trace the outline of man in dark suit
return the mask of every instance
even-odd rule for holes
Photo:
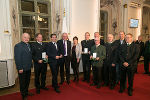
[[[51,34],[51,42],[49,42],[46,48],[46,52],[48,56],[48,62],[50,66],[52,75],[52,86],[57,93],[61,93],[60,92],[57,80],[58,70],[58,60],[63,57],[61,56],[60,55],[58,51],[59,47],[58,49],[58,46],[56,42],[57,38],[56,34]]]
[[[59,59],[60,73],[61,80],[60,84],[63,84],[64,80],[64,67],[65,65],[66,74],[66,78],[68,86],[70,83],[70,66],[71,52],[71,41],[68,40],[68,34],[67,33],[63,33],[62,35],[62,39],[58,41],[57,41],[59,52],[62,57],[62,58]]]
[[[92,40],[90,40],[90,34],[91,33],[87,32],[85,34],[85,40],[81,41],[82,51],[82,57],[83,71],[84,74],[83,81],[87,81],[89,84],[90,80],[90,75],[91,69],[90,54],[91,48],[93,45]]]
[[[126,44],[125,38],[125,34],[123,31],[119,32],[119,39],[115,41],[114,40],[115,50],[116,58],[115,56],[116,68],[116,83],[118,84],[120,80],[120,65],[119,52],[121,45]]]
[[[22,97],[23,100],[27,100],[27,96],[32,96],[33,94],[28,92],[29,85],[30,81],[31,70],[32,62],[32,54],[30,46],[28,42],[29,42],[30,36],[28,33],[23,33],[22,36],[22,41],[19,43],[15,45],[14,50],[14,55],[17,71],[18,69],[19,80],[20,86],[20,90]]]
[[[120,88],[119,92],[122,93],[124,92],[126,83],[126,77],[128,77],[128,95],[131,96],[132,96],[133,88],[133,84],[134,76],[137,65],[137,60],[139,53],[139,49],[138,45],[133,42],[133,37],[131,33],[128,33],[126,36],[126,44],[123,44],[120,48],[120,54],[121,70],[121,77],[120,84]]]
[[[46,44],[47,43],[42,42],[42,35],[43,34],[39,33],[35,35],[36,39],[36,42],[32,44],[32,55],[34,63],[34,69],[35,77],[35,81],[36,93],[39,94],[40,94],[40,88],[44,90],[48,90],[48,88],[44,86],[47,84],[45,83],[46,79],[47,67],[47,62],[46,64],[43,60],[45,59],[42,57],[42,54],[46,54],[46,48],[45,50]],[[46,58],[46,55],[45,56]]]
[[[143,74],[150,74],[149,69],[150,55],[150,34],[148,37],[148,42],[147,40],[145,44],[144,55],[144,67],[145,73]]]
[[[107,42],[105,43],[106,51],[106,59],[104,61],[104,69],[103,67],[104,71],[103,75],[104,77],[104,86],[108,86],[110,82],[110,89],[114,89],[116,82],[116,65],[115,67],[116,62],[116,58],[114,57],[116,57],[115,48],[114,41],[113,43],[114,38],[113,34],[108,34],[107,37]]]
[[[140,56],[143,56],[144,48],[144,42],[142,42],[142,36],[140,36],[142,35],[138,36],[138,40],[134,43],[137,44],[138,44],[140,51],[137,61],[138,62],[140,61],[138,60],[142,57]],[[137,73],[137,68],[135,72]]]

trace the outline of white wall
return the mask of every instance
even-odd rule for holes
[[[92,39],[94,35],[94,32],[99,31],[99,27],[98,26],[99,22],[98,13],[99,12],[98,7],[98,0],[71,0],[71,20],[70,31],[71,39],[70,37],[71,41],[73,37],[76,36],[79,38],[79,42],[80,41],[84,39],[84,36],[85,32],[90,32],[91,36]]]
[[[0,41],[1,45],[0,49],[1,48],[0,52],[1,50],[0,55],[0,60],[3,59],[1,60],[8,59],[13,59],[12,50],[12,43],[11,30],[10,17],[9,0],[0,0],[0,10],[1,14],[0,19]],[[5,31],[9,31],[9,34],[3,32]]]

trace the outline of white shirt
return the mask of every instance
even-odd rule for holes
[[[55,45],[55,46],[57,50],[57,44],[55,42],[51,42]]]
[[[42,45],[42,42],[38,42],[37,40],[38,43]]]
[[[63,45],[65,42],[65,48],[66,50],[65,49],[66,53],[64,56],[67,56],[67,40],[63,40]]]

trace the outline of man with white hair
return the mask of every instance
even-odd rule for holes
[[[29,85],[30,81],[31,70],[32,62],[32,55],[30,45],[28,42],[29,42],[30,36],[28,33],[23,33],[22,36],[22,41],[19,43],[15,45],[14,50],[14,55],[15,59],[16,67],[18,71],[19,79],[20,87],[20,91],[22,96],[22,100],[27,100],[27,96],[32,96],[33,94],[28,92]]]
[[[91,54],[90,58],[92,61],[93,76],[93,84],[92,82],[91,86],[96,86],[96,88],[100,88],[101,87],[102,79],[102,74],[103,60],[105,59],[106,55],[106,50],[104,46],[102,45],[100,45],[100,38],[95,38],[94,41],[95,41],[95,45],[93,47],[92,45],[91,52],[90,56]]]
[[[68,40],[68,34],[67,33],[63,33],[62,35],[62,39],[57,41],[58,48],[61,58],[59,60],[60,74],[61,80],[60,84],[63,84],[65,78],[64,77],[64,68],[65,66],[66,75],[66,79],[68,86],[70,83],[70,66],[71,52],[71,41]]]

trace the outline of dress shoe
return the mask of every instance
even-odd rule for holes
[[[87,83],[90,83],[89,79],[88,81],[87,79]]]
[[[128,93],[129,96],[132,96],[132,90],[129,90]]]
[[[96,88],[99,89],[101,86],[99,83]]]
[[[149,74],[149,72],[144,72],[144,74]]]
[[[124,91],[125,90],[121,89],[120,88],[119,93],[123,93]]]
[[[62,81],[60,83],[62,86],[64,82]]]
[[[55,88],[55,92],[58,93],[62,92],[57,88]]]
[[[95,85],[97,84],[94,83],[90,84],[90,86],[97,86]]]
[[[33,96],[35,94],[31,93],[29,91],[27,96]]]
[[[113,90],[115,86],[114,84],[111,84],[110,87],[111,90]]]
[[[28,100],[27,97],[22,97],[22,100]]]
[[[67,81],[68,86],[70,83],[70,81]]]
[[[40,89],[36,89],[36,93],[39,94],[40,94]]]
[[[76,76],[73,81],[74,83],[76,80]]]
[[[109,85],[105,83],[104,82],[103,87],[107,86]]]
[[[50,89],[46,87],[41,87],[41,89],[48,91]]]

